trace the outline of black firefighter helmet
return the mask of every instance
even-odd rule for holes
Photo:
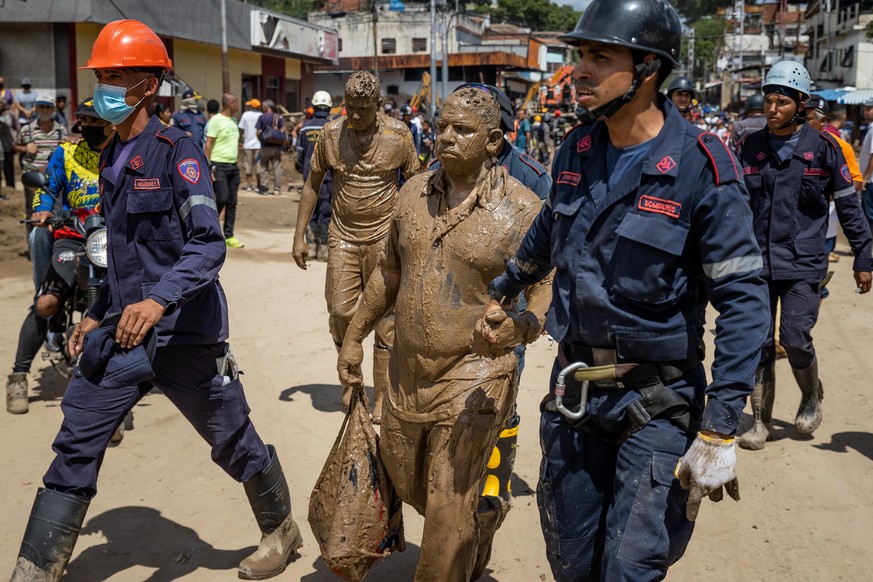
[[[692,98],[696,98],[696,91],[692,82],[689,78],[682,76],[673,79],[669,84],[666,92],[667,98],[672,98],[672,94],[677,91],[685,91],[690,93]]]
[[[678,15],[668,0],[594,0],[584,12],[573,31],[560,37],[560,41],[577,47],[582,41],[590,41],[626,47],[635,50],[654,53],[663,58],[673,67],[679,66],[677,59],[680,52],[682,33]]]

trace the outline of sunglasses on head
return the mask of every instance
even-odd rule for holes
[[[497,100],[498,98],[498,94],[496,90],[492,87],[488,85],[479,83],[467,83],[456,87],[455,92],[465,88],[472,88],[480,90],[488,93]]]

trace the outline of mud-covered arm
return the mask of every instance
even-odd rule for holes
[[[378,321],[393,308],[398,292],[400,280],[400,267],[396,244],[397,238],[396,223],[392,222],[392,226],[383,251],[380,256],[379,264],[368,280],[359,305],[350,323],[345,335],[345,342],[351,341],[361,343],[372,330]]]
[[[700,429],[724,435],[734,435],[747,396],[751,393],[761,348],[767,334],[769,323],[769,300],[766,286],[760,275],[762,256],[753,232],[751,211],[745,200],[747,196],[745,189],[739,182],[731,182],[711,189],[698,201],[693,218],[692,232],[696,235],[708,298],[719,314],[716,320],[715,354],[712,366],[712,381],[705,390],[707,400]]]
[[[514,299],[527,287],[544,280],[552,270],[550,246],[551,242],[551,234],[554,220],[548,199],[536,217],[517,251],[507,264],[506,271],[491,282],[490,289],[495,291],[509,299]]]
[[[362,342],[380,319],[390,311],[396,301],[400,280],[399,262],[396,250],[396,228],[393,222],[385,248],[381,254],[378,266],[371,275],[367,283],[359,305],[346,331],[343,344],[338,356],[337,367],[339,379],[342,385],[358,389],[363,388],[363,379],[361,367],[363,356]]]

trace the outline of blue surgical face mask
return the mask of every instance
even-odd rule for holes
[[[141,103],[145,96],[135,105],[131,106],[126,103],[125,98],[128,91],[145,82],[148,78],[141,81],[129,89],[124,87],[99,83],[95,86],[93,98],[93,103],[95,110],[99,117],[111,123],[116,125],[121,123],[130,116],[137,106]]]

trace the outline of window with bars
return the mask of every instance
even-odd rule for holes
[[[427,38],[412,38],[412,52],[427,52]]]
[[[382,38],[381,41],[381,54],[396,54],[396,39],[392,38]]]

